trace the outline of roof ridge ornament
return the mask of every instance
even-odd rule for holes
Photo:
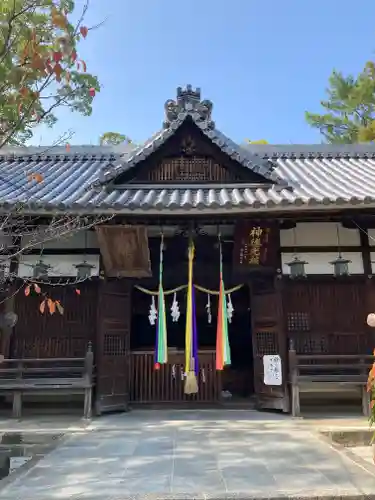
[[[188,84],[184,89],[182,87],[178,87],[176,100],[171,99],[167,100],[164,106],[165,112],[165,118],[163,126],[166,129],[170,127],[172,123],[179,120],[179,115],[186,113],[193,115],[196,123],[206,123],[206,128],[211,129],[215,129],[215,124],[211,119],[213,104],[211,100],[201,100],[201,89],[197,87],[198,88],[193,89],[192,85]]]

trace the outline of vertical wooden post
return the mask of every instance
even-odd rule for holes
[[[362,402],[362,411],[364,416],[369,417],[370,415],[370,395],[368,391],[367,390],[367,386],[365,382],[362,386],[361,390]],[[360,361],[360,373],[365,376],[365,381],[367,378],[367,372],[368,370],[367,365],[365,359],[361,358]]]
[[[367,314],[375,311],[375,287],[374,278],[372,278],[371,248],[370,246],[368,234],[368,229],[362,228],[357,230],[359,230],[361,249],[364,274],[367,278],[365,285],[365,291],[366,311],[364,320],[366,320]],[[375,342],[374,329],[368,326],[368,338],[366,343],[368,348],[372,350],[374,347]]]
[[[1,354],[3,354],[5,358],[9,358],[12,355],[11,350],[11,339],[14,329],[10,327],[5,327],[1,333]],[[11,312],[15,312],[16,304],[16,285],[13,283],[10,287],[7,293],[8,298],[3,304],[4,309],[4,313]],[[14,276],[18,273],[19,262],[17,257],[10,260],[9,273]],[[20,248],[21,242],[21,237],[12,237],[12,244],[15,251]]]
[[[292,341],[291,341],[289,350],[288,354],[289,366],[290,380],[291,386],[292,412],[292,416],[295,417],[300,416],[300,398],[298,382],[298,373],[297,354]]]
[[[96,350],[96,393],[95,410],[97,415],[111,411],[128,411],[129,389],[130,335],[131,323],[131,297],[132,285],[129,279],[111,280],[105,279],[100,282],[98,301],[98,320]]]
[[[93,369],[93,355],[92,346],[91,342],[89,342],[87,351],[85,357],[85,365],[84,369],[85,371],[84,376],[86,380],[86,385],[84,399],[84,419],[90,419],[92,415],[92,391]]]
[[[22,414],[22,393],[19,389],[19,391],[14,391],[13,396],[12,417],[15,418],[21,418]],[[23,364],[20,360],[17,364],[17,369],[16,382],[17,382],[21,383],[23,376]]]

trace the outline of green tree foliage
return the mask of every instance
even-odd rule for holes
[[[57,121],[56,112],[59,107],[66,107],[87,116],[92,113],[92,102],[96,92],[101,89],[97,78],[86,72],[86,64],[78,56],[78,43],[87,36],[90,29],[83,25],[87,4],[78,15],[79,21],[74,25],[68,20],[74,11],[75,5],[73,0],[1,0],[0,15],[0,148],[7,144],[22,144],[32,136],[34,128],[40,124],[51,126]]]
[[[128,144],[132,142],[126,135],[115,132],[106,132],[99,138],[100,145],[116,145],[124,143],[128,143]]]
[[[327,112],[323,114],[306,113],[307,122],[313,127],[319,129],[327,142],[332,143],[343,144],[363,142],[371,142],[375,140],[375,66],[370,61],[357,77],[350,75],[345,77],[342,73],[337,72],[333,72],[329,80],[329,86],[327,90],[328,98],[320,103]]]

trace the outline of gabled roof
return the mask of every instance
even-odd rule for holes
[[[83,212],[154,213],[179,214],[189,211],[208,213],[224,213],[321,209],[364,207],[375,208],[375,145],[267,145],[237,144],[219,131],[211,119],[212,103],[200,100],[200,92],[188,88],[178,93],[178,100],[166,102],[166,119],[163,130],[155,134],[141,146],[126,145],[116,146],[71,146],[69,153],[62,147],[40,148],[1,148],[0,153],[0,209],[7,210],[17,203],[22,202],[34,213],[57,211]],[[259,183],[203,184],[178,184],[174,185],[140,184],[133,183],[120,186],[112,184],[115,178],[132,168],[160,147],[187,120],[193,120],[203,133],[233,159],[272,182]],[[44,180],[40,183],[27,181],[30,173],[40,173]]]
[[[187,120],[191,120],[203,133],[209,140],[220,148],[222,152],[226,154],[232,159],[236,161],[246,168],[272,182],[284,187],[288,186],[287,182],[278,175],[275,171],[275,165],[271,160],[265,159],[246,150],[227,137],[217,129],[210,126],[210,122],[201,119],[201,115],[192,109],[188,109],[178,113],[177,118],[173,121],[165,128],[156,133],[148,141],[129,152],[127,156],[117,163],[111,164],[109,170],[103,170],[100,176],[93,182],[93,187],[98,187],[116,179],[120,175],[134,168],[162,146]]]

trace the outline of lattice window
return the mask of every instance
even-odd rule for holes
[[[256,355],[261,356],[265,355],[278,354],[279,349],[278,348],[278,344],[277,333],[273,332],[266,331],[256,332]]]
[[[303,332],[310,331],[311,328],[310,323],[310,317],[309,313],[303,312],[291,312],[287,314],[287,327],[289,332]]]
[[[147,180],[155,182],[165,181],[168,182],[172,181],[183,182],[219,182],[240,180],[237,176],[217,163],[211,157],[187,156],[182,156],[173,158],[165,158],[157,167],[150,170],[147,175]]]
[[[123,335],[111,334],[104,335],[104,339],[103,352],[104,356],[121,356],[126,354],[126,346],[125,339]]]
[[[302,354],[323,354],[328,352],[328,342],[326,336],[319,336],[313,337],[301,335],[294,338],[294,343],[297,353]]]

